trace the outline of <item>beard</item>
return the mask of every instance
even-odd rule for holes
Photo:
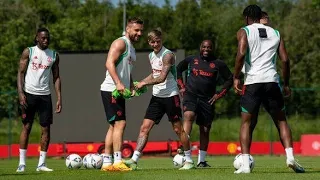
[[[129,33],[129,38],[132,43],[133,41],[133,43],[138,41],[140,37],[139,37],[135,35],[130,35]]]

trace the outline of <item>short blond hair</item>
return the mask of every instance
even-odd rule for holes
[[[161,40],[162,36],[162,33],[161,28],[157,28],[155,29],[154,29],[148,33],[148,41],[149,41],[155,38],[160,38]]]

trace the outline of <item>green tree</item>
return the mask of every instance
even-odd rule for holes
[[[303,90],[294,92],[293,96],[290,103],[292,111],[308,114],[315,114],[320,108],[320,92],[319,94],[320,74],[319,70],[320,66],[319,62],[320,56],[320,37],[318,32],[320,28],[320,18],[319,3],[315,4],[316,1],[300,0],[290,14],[285,20],[284,25],[284,30],[282,36],[286,42],[287,48],[291,62],[291,86],[298,88],[314,88],[314,90],[302,91]]]

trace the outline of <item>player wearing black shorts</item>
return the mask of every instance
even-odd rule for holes
[[[38,28],[35,39],[36,46],[26,48],[23,52],[20,61],[17,79],[17,87],[19,96],[19,100],[22,113],[22,121],[23,125],[20,137],[20,144],[19,155],[20,153],[19,165],[16,172],[24,172],[26,167],[26,157],[28,141],[35,115],[38,111],[41,128],[41,139],[39,163],[35,171],[54,171],[47,167],[45,162],[46,156],[50,141],[50,127],[53,122],[53,114],[51,97],[50,86],[49,87],[51,72],[52,72],[54,86],[56,91],[57,99],[55,110],[56,113],[60,113],[62,108],[61,89],[61,83],[59,73],[59,57],[56,52],[48,48],[50,41],[50,36],[49,31],[45,28]]]
[[[131,159],[125,162],[129,166],[133,169],[137,169],[137,163],[146,144],[147,143],[149,134],[154,125],[159,123],[165,113],[168,117],[168,119],[172,124],[173,129],[176,133],[185,149],[185,155],[186,161],[181,170],[186,170],[194,168],[193,160],[191,158],[191,152],[187,134],[184,131],[181,119],[181,109],[180,104],[179,91],[176,80],[175,55],[169,50],[162,45],[162,33],[160,29],[155,29],[148,33],[148,43],[154,49],[149,55],[150,62],[152,69],[152,73],[136,85],[137,90],[147,85],[153,85],[152,97],[146,112],[144,119],[140,128],[139,136],[137,142],[137,146]]]
[[[105,79],[101,85],[101,95],[106,115],[106,118],[109,123],[109,127],[105,137],[105,153],[103,157],[103,164],[101,168],[102,171],[130,171],[131,169],[124,164],[122,158],[121,149],[123,142],[123,135],[126,125],[126,121],[125,100],[122,96],[117,98],[112,96],[112,92],[116,90],[121,94],[125,93],[125,89],[130,89],[132,97],[135,93],[131,73],[131,69],[133,68],[133,64],[136,59],[136,53],[133,44],[139,41],[143,30],[143,21],[139,18],[129,18],[127,22],[125,35],[113,41],[109,50],[105,65],[106,67],[106,74]],[[114,160],[112,157],[113,154]]]
[[[190,135],[192,128],[193,121],[196,119],[196,124],[199,125],[200,135],[200,147],[198,159],[198,167],[209,167],[205,160],[206,153],[209,141],[209,134],[214,116],[214,103],[219,99],[225,95],[232,85],[232,73],[224,62],[214,57],[213,52],[213,43],[209,40],[204,40],[200,46],[200,55],[188,57],[179,63],[177,67],[178,81],[180,91],[183,97],[184,124],[184,128],[187,134]],[[224,81],[223,87],[221,91],[217,92],[216,89],[219,78]],[[182,75],[183,71],[187,71],[186,86],[183,82]]]
[[[294,158],[293,153],[292,136],[291,131],[286,119],[284,101],[279,84],[279,75],[278,75],[275,61],[278,53],[282,63],[282,69],[284,81],[283,92],[285,97],[290,96],[291,92],[289,86],[290,64],[283,40],[280,35],[279,31],[259,23],[262,16],[262,12],[260,7],[256,5],[250,5],[244,9],[243,14],[245,19],[246,25],[237,32],[238,48],[236,59],[234,77],[234,88],[237,93],[242,95],[240,103],[242,113],[241,114],[242,120],[240,130],[240,140],[243,164],[235,173],[250,173],[251,171],[249,166],[250,148],[254,129],[257,123],[257,118],[261,103],[271,116],[278,130],[282,144],[285,149],[287,158],[286,163],[288,167],[292,168],[295,172],[300,173],[306,172],[302,166],[297,163]],[[244,75],[244,85],[241,90],[239,77],[241,69],[243,69]]]

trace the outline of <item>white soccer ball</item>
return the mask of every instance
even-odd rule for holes
[[[179,154],[178,154],[176,155],[175,155],[173,159],[173,163],[174,167],[177,167],[178,168],[183,166],[185,161],[185,157]]]
[[[66,164],[67,168],[72,169],[79,169],[82,165],[82,158],[77,154],[70,154],[66,159]]]
[[[93,154],[91,157],[91,161],[90,163],[93,168],[97,169],[101,169],[103,162],[103,157],[101,155],[97,154]]]
[[[87,169],[101,169],[101,167],[103,163],[103,159],[101,155],[97,154],[87,154],[83,159],[83,166]]]
[[[95,155],[100,156],[103,160],[103,154],[95,153]]]
[[[89,169],[88,166],[89,168],[89,163],[91,160],[91,158],[92,154],[90,153],[86,155],[83,157],[83,164],[84,168]]]
[[[243,154],[239,153],[234,159],[233,165],[236,170],[238,170],[243,164],[243,160],[241,156]],[[255,164],[254,159],[250,154],[249,157],[249,163],[250,163],[249,165],[252,172],[253,169]]]

